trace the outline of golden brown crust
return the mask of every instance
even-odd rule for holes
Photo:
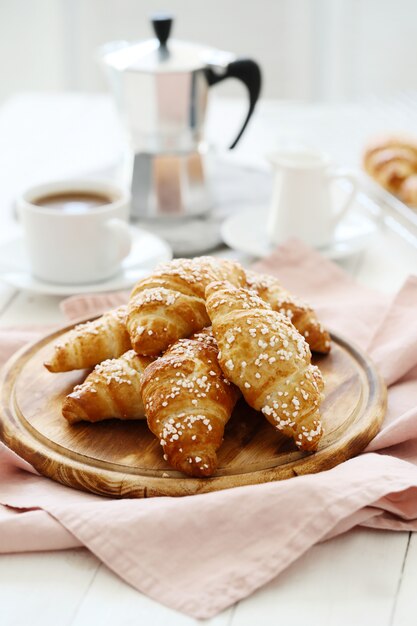
[[[206,310],[204,294],[206,285],[213,280],[226,279],[237,285],[243,285],[245,280],[244,270],[235,262],[209,257],[198,257],[194,259],[178,259],[158,267],[152,275],[142,280],[134,287],[129,301],[127,325],[133,347],[139,354],[156,356],[180,338],[187,337],[208,325],[209,321]]]
[[[370,139],[368,142],[363,156],[364,164],[367,165],[368,159],[372,158],[373,154],[386,149],[393,149],[406,147],[417,153],[417,139],[404,133],[394,133],[388,134],[381,134]]]
[[[365,170],[370,176],[391,193],[397,195],[405,202],[411,206],[416,206],[416,199],[414,194],[410,194],[409,187],[407,183],[410,177],[417,175],[417,139],[410,136],[400,135],[388,135],[378,137],[370,142],[364,152],[363,157],[363,166]],[[414,183],[410,186],[414,190]]]
[[[331,345],[331,339],[329,334],[320,323],[314,310],[310,305],[295,297],[281,286],[279,282],[275,277],[250,271],[246,271],[247,281],[247,287],[255,291],[264,300],[269,303],[272,309],[288,317],[297,330],[306,340],[312,351],[326,354],[330,351]]]
[[[215,472],[217,465],[217,457],[216,452],[222,442],[225,425],[230,417],[238,396],[238,390],[225,378],[217,359],[218,350],[216,342],[210,332],[201,332],[188,339],[180,339],[146,369],[142,381],[142,395],[149,428],[159,439],[164,451],[164,457],[173,468],[192,476],[210,476]]]
[[[408,177],[404,182],[402,186],[399,194],[402,201],[409,206],[417,208],[417,174],[412,174],[414,175]]]
[[[127,306],[124,305],[103,315],[99,318],[93,321],[77,325],[60,339],[54,347],[54,350],[49,359],[44,365],[50,372],[62,372],[77,369],[91,368],[106,359],[116,358],[132,348],[126,325]]]
[[[130,350],[118,358],[106,360],[96,366],[83,383],[75,387],[72,393],[65,398],[62,409],[63,416],[70,424],[82,421],[96,422],[113,418],[125,420],[136,419],[141,419],[145,417],[140,388],[142,375],[146,367],[151,363],[152,359],[147,357],[138,356],[134,350]]]
[[[319,406],[322,399],[323,381],[319,369],[311,364],[311,353],[308,345],[286,316],[271,309],[270,305],[253,292],[243,289],[238,289],[225,282],[216,282],[206,288],[207,309],[213,325],[213,332],[219,347],[219,362],[228,379],[238,386],[249,405],[262,412],[274,427],[293,439],[300,449],[314,452],[322,435]]]

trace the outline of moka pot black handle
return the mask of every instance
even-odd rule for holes
[[[227,65],[224,71],[218,72],[211,68],[206,68],[205,72],[209,87],[229,78],[235,78],[243,82],[247,89],[249,98],[249,108],[243,124],[237,136],[229,148],[232,149],[236,146],[243,134],[255,109],[261,90],[262,79],[260,67],[254,60],[246,58],[238,58]]]

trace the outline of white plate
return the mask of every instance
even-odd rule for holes
[[[52,295],[67,295],[113,291],[130,288],[138,280],[148,274],[158,263],[172,260],[172,251],[169,245],[162,239],[144,230],[131,226],[132,238],[132,250],[122,264],[122,270],[115,276],[108,280],[95,283],[79,285],[63,285],[41,281],[30,274],[29,263],[24,246],[23,237],[17,237],[6,242],[0,244],[0,279],[19,289],[37,293]]]
[[[277,246],[271,243],[268,238],[266,225],[267,223],[268,207],[262,206],[239,211],[224,222],[221,228],[221,234],[224,242],[231,248],[256,257],[264,257],[270,254]],[[334,240],[327,246],[317,249],[327,258],[336,260],[348,257],[362,250],[367,244],[371,235],[377,230],[377,223],[356,209],[352,210],[336,228]]]

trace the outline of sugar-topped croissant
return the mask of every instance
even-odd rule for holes
[[[193,333],[198,331],[210,324],[205,305],[205,287],[214,280],[227,280],[238,286],[245,284],[245,274],[243,268],[236,262],[209,257],[199,257],[192,259],[178,259],[158,267],[153,274],[137,283],[132,292],[128,307],[127,327],[130,334],[133,348],[140,354],[157,356],[179,338],[188,337]]]
[[[254,292],[236,288],[225,282],[215,282],[206,288],[207,309],[213,325],[213,333],[219,346],[219,362],[228,379],[238,386],[248,404],[265,415],[269,422],[286,435],[293,438],[297,446],[303,450],[312,451],[316,449],[322,434],[319,406],[322,399],[323,380],[317,367],[311,365],[311,355],[309,346],[287,317],[275,311]]]
[[[330,351],[331,343],[330,336],[318,320],[315,312],[310,305],[295,297],[281,286],[278,280],[272,276],[264,274],[260,274],[250,271],[246,271],[247,280],[247,284],[250,289],[256,291],[259,296],[264,300],[269,303],[272,309],[288,317],[299,333],[303,335],[309,345],[311,350],[317,352],[325,354]]]
[[[225,425],[229,419],[239,394],[238,389],[226,379],[219,365],[217,357],[218,351],[217,345],[210,332],[204,331],[188,339],[180,339],[146,369],[142,381],[142,395],[149,428],[160,440],[164,453],[164,458],[174,468],[189,475],[199,477],[210,476],[215,472],[217,465],[216,451],[222,443]]]
[[[83,383],[75,387],[72,393],[65,398],[62,409],[63,416],[71,423],[82,421],[96,422],[113,418],[118,418],[124,420],[141,419],[145,417],[140,388],[143,372],[153,359],[137,355],[134,350],[130,350],[118,358],[106,360],[96,366]]]
[[[53,352],[48,360],[44,365],[50,372],[62,372],[77,369],[90,368],[106,359],[116,358],[132,348],[126,326],[126,320],[127,308],[125,304],[103,315],[95,320],[77,325],[60,339],[54,346]]]

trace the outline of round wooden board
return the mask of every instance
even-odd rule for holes
[[[218,453],[219,464],[217,473],[212,478],[199,479],[188,477],[170,468],[163,460],[159,443],[148,429],[145,421],[122,422],[114,420],[93,424],[81,423],[70,427],[61,415],[62,400],[86,375],[85,371],[54,374],[48,372],[42,365],[53,344],[69,327],[49,335],[16,354],[3,368],[1,380],[0,437],[9,447],[35,467],[40,473],[69,486],[112,497],[147,497],[163,495],[177,496],[208,492],[232,487],[278,480],[328,469],[359,453],[377,433],[385,413],[386,403],[386,388],[373,365],[365,355],[334,335],[331,354],[314,358],[325,379],[325,397],[321,411],[325,434],[316,453],[308,454],[298,451],[292,442],[276,432],[260,413],[253,411],[241,400],[226,428],[224,441]]]

